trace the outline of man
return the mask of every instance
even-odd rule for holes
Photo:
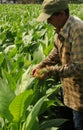
[[[32,71],[32,77],[39,77],[40,75],[40,79],[45,77],[49,74],[58,73],[60,77],[63,88],[63,93],[64,103],[67,107],[71,108],[73,113],[73,117],[75,128],[77,130],[83,130],[83,21],[78,18],[70,15],[69,13],[69,9],[68,4],[66,0],[44,0],[43,5],[42,12],[39,16],[37,20],[40,22],[47,20],[47,23],[53,25],[56,31],[54,46],[54,47],[48,56]],[[45,73],[40,73],[43,72]]]

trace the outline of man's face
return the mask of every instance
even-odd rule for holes
[[[47,23],[52,25],[57,29],[63,28],[62,27],[64,23],[64,15],[61,13],[57,14],[59,15],[53,15],[49,18],[47,19]]]

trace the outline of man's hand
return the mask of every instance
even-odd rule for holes
[[[36,68],[32,70],[31,77],[38,77],[40,75],[39,71],[41,70],[37,68]]]
[[[41,69],[37,68],[36,68],[32,70],[31,77],[35,77],[39,79],[43,79],[47,77],[49,75],[49,71],[48,67],[44,68]]]

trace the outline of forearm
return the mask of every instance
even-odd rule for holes
[[[57,64],[53,66],[48,67],[47,65],[47,67],[49,71],[49,73],[53,75],[53,74],[57,73],[61,76],[60,77],[66,78],[71,77],[75,77],[82,76],[83,74],[83,64],[75,63],[71,63],[73,64],[68,65],[70,64],[65,64],[64,66],[60,66]]]
[[[67,64],[63,66],[58,67],[57,70],[61,77],[65,78],[72,77],[77,77],[83,75],[83,64],[76,63],[72,63],[72,64],[67,65],[69,64]]]
[[[57,53],[55,48],[53,48],[53,49],[49,55],[39,64],[38,65],[39,68],[43,68],[47,66],[50,66],[48,67],[52,66],[57,65],[55,64],[60,63],[60,60],[58,52]]]

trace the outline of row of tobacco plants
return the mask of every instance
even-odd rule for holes
[[[53,130],[58,129],[58,127],[64,123],[67,119],[63,118],[59,113],[57,107],[61,106],[64,107],[64,106],[61,100],[61,92],[60,94],[61,85],[59,79],[57,75],[48,77],[47,79],[43,80],[42,81],[35,78],[31,78],[30,75],[32,69],[41,61],[46,57],[52,48],[53,47],[54,33],[53,27],[50,26],[45,23],[37,23],[36,18],[39,14],[40,13],[41,5],[12,5],[4,4],[0,5],[0,130]],[[71,13],[77,15],[81,18],[83,19],[83,14],[82,16],[83,8],[83,4],[79,4],[81,5],[70,5]]]

